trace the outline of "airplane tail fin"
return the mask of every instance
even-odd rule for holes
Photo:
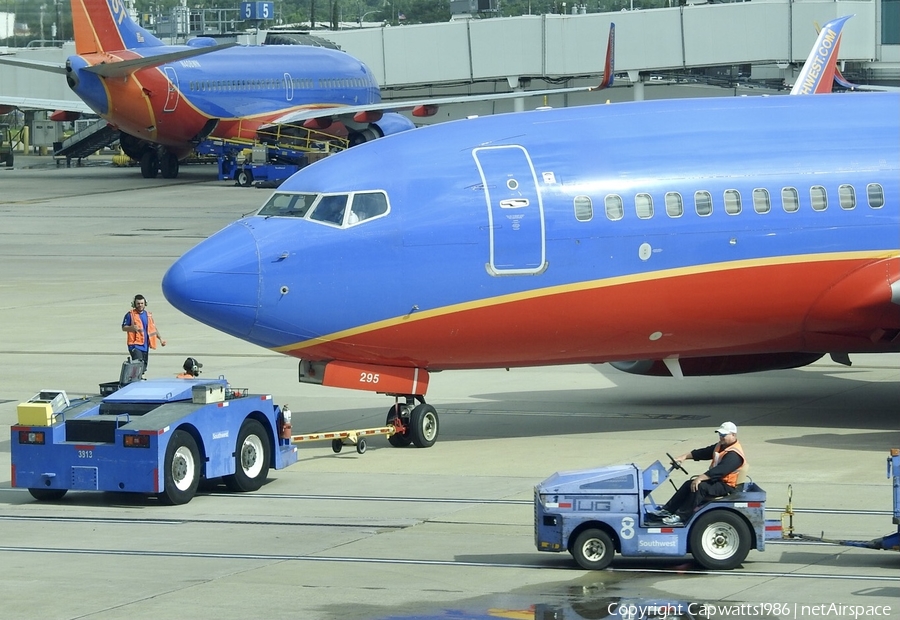
[[[71,0],[72,15],[76,49],[76,54],[81,55],[106,51],[116,51],[149,47],[162,46],[163,42],[148,31],[137,25],[128,14],[123,0]]]
[[[818,38],[800,72],[790,94],[795,95],[801,95],[831,92],[836,73],[840,75],[836,66],[841,37],[841,31],[846,21],[853,16],[849,15],[838,18],[827,23],[820,32]]]
[[[608,38],[608,43],[603,78],[599,85],[590,90],[600,90],[611,87],[614,81],[615,61],[615,24],[611,22]]]

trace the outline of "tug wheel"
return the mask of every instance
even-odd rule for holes
[[[237,492],[247,492],[259,490],[267,478],[270,465],[270,450],[267,433],[259,421],[252,419],[246,419],[241,426],[235,448],[235,474],[225,477],[226,486],[231,490]]]
[[[611,562],[615,553],[615,547],[610,537],[605,531],[598,529],[587,529],[577,536],[571,550],[572,554],[579,566],[586,570],[601,570],[606,568]]]
[[[67,489],[32,488],[28,488],[29,492],[36,500],[43,501],[57,501],[63,498],[67,494]]]
[[[712,510],[699,517],[690,532],[690,550],[695,559],[705,568],[716,570],[730,570],[740,565],[748,555],[751,541],[750,530],[743,518],[727,510]]]
[[[252,171],[245,169],[241,169],[237,172],[236,179],[239,186],[246,187],[250,187],[253,182],[253,176]]]
[[[199,452],[194,438],[187,432],[177,429],[173,434],[167,446],[164,463],[164,490],[157,495],[162,502],[171,505],[186,504],[192,499],[196,492],[199,483],[200,473],[200,465]]]

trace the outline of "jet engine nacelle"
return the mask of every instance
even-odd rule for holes
[[[364,129],[356,131],[350,131],[349,136],[350,146],[355,146],[375,139],[409,130],[415,128],[415,125],[406,117],[398,113],[385,113],[379,121],[369,123]]]
[[[704,357],[700,358],[680,358],[678,361],[684,376],[707,376],[737,374],[795,368],[811,364],[824,356],[818,353],[790,352],[788,353],[758,354]],[[639,375],[669,377],[673,375],[663,360],[638,360],[634,361],[611,362],[612,366],[621,371]]]

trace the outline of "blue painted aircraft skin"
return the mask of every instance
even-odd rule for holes
[[[353,224],[347,212],[341,226],[315,220],[317,207],[303,217],[286,216],[273,206],[234,223],[188,252],[166,273],[162,289],[171,303],[188,315],[249,342],[308,360],[333,360],[433,370],[672,358],[900,350],[900,96],[892,93],[637,102],[491,116],[442,124],[391,136],[327,158],[297,173],[274,194],[385,194],[388,212]],[[784,187],[797,189],[798,210],[786,212],[781,199]],[[712,213],[697,214],[696,192],[709,192]],[[741,199],[740,213],[726,213],[725,200]]]

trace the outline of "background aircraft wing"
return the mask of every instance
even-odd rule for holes
[[[0,95],[0,106],[17,108],[21,110],[38,110],[78,112],[86,114],[96,114],[93,110],[82,101],[32,98],[26,97],[13,97]]]
[[[154,67],[173,62],[211,53],[217,51],[230,48],[239,45],[236,43],[228,43],[220,45],[185,49],[167,53],[148,55],[138,58],[113,62],[108,62],[85,67],[84,70],[107,78],[114,77],[126,77],[143,68]],[[146,48],[150,51],[154,48]]]
[[[0,64],[4,64],[14,66],[25,67],[31,69],[63,74],[67,73],[66,72],[65,66],[57,63],[42,61],[21,59],[12,54],[0,54]]]

